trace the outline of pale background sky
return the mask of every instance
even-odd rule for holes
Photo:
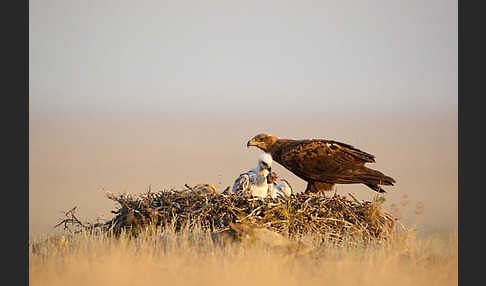
[[[388,203],[399,203],[406,193],[412,204],[423,201],[426,210],[418,223],[426,229],[456,229],[457,222],[457,1],[99,1],[30,0],[30,227],[32,232],[50,231],[62,211],[78,204],[79,214],[87,219],[108,213],[114,206],[100,191],[102,187],[118,192],[143,192],[149,184],[158,189],[201,183],[217,183],[224,187],[231,184],[236,176],[254,165],[259,151],[243,147],[247,140],[258,133],[267,132],[284,138],[323,138],[343,141],[375,155],[378,163],[369,165],[395,178],[398,183],[387,193]],[[374,193],[363,186],[338,185],[338,193],[356,192],[362,199],[371,199]],[[306,187],[302,181],[277,165],[276,170],[298,189]]]

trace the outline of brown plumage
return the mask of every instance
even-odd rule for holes
[[[366,167],[364,163],[374,163],[375,159],[373,155],[364,152],[350,145],[336,141],[320,139],[299,140],[283,139],[267,134],[258,134],[247,142],[247,147],[251,146],[255,146],[267,153],[271,154],[273,160],[277,162],[296,175],[308,183],[305,192],[315,192],[331,190],[333,184],[353,184],[360,183],[364,184],[373,190],[380,193],[386,193],[379,185],[393,185],[394,179],[378,171]]]

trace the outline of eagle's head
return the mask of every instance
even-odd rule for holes
[[[269,151],[271,146],[278,140],[278,138],[269,134],[262,133],[255,136],[247,142],[247,147],[254,146],[255,146],[264,151],[267,152]]]
[[[277,181],[278,176],[277,175],[276,173],[272,171],[267,177],[267,182],[268,184],[272,184]]]
[[[272,160],[273,162],[271,155],[266,153],[262,154],[258,157],[258,166],[260,170],[266,170],[270,173],[271,172]]]

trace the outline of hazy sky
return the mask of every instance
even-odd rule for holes
[[[402,189],[389,196],[393,200],[412,190],[416,200],[425,200],[438,212],[427,221],[432,226],[436,217],[456,224],[457,203],[457,1],[109,1],[30,0],[30,158],[31,230],[45,228],[59,212],[82,200],[80,194],[96,200],[106,200],[98,193],[101,185],[120,192],[128,185],[133,192],[141,191],[149,184],[181,186],[189,177],[203,182],[220,180],[217,174],[224,176],[221,185],[231,184],[234,176],[254,165],[258,151],[242,149],[248,138],[263,131],[290,138],[326,138],[344,141],[378,156],[376,168],[401,179]],[[107,204],[80,204],[93,215],[107,209]],[[302,182],[281,170],[300,187]],[[165,164],[156,163],[157,158],[164,158]],[[442,203],[432,200],[441,196]]]
[[[44,0],[30,2],[30,83],[32,110],[94,110],[108,112],[139,110],[160,112],[212,108],[213,112],[254,108],[257,102],[298,109],[309,108],[313,112],[341,109],[348,103],[354,109],[370,108],[377,111],[384,108],[396,111],[435,110],[457,105],[457,1],[159,1],[89,1]]]

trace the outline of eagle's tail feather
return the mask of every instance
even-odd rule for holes
[[[376,185],[388,185],[393,186],[395,182],[395,180],[394,179],[390,177],[385,175],[379,171],[365,167],[362,168],[363,174],[362,172],[361,176],[366,182],[366,186],[372,185],[376,186],[376,188],[380,188]],[[372,187],[371,188],[375,190],[376,189]]]
[[[371,184],[367,184],[369,183],[365,184],[367,186],[373,190],[379,193],[386,193],[386,191],[377,185]]]

